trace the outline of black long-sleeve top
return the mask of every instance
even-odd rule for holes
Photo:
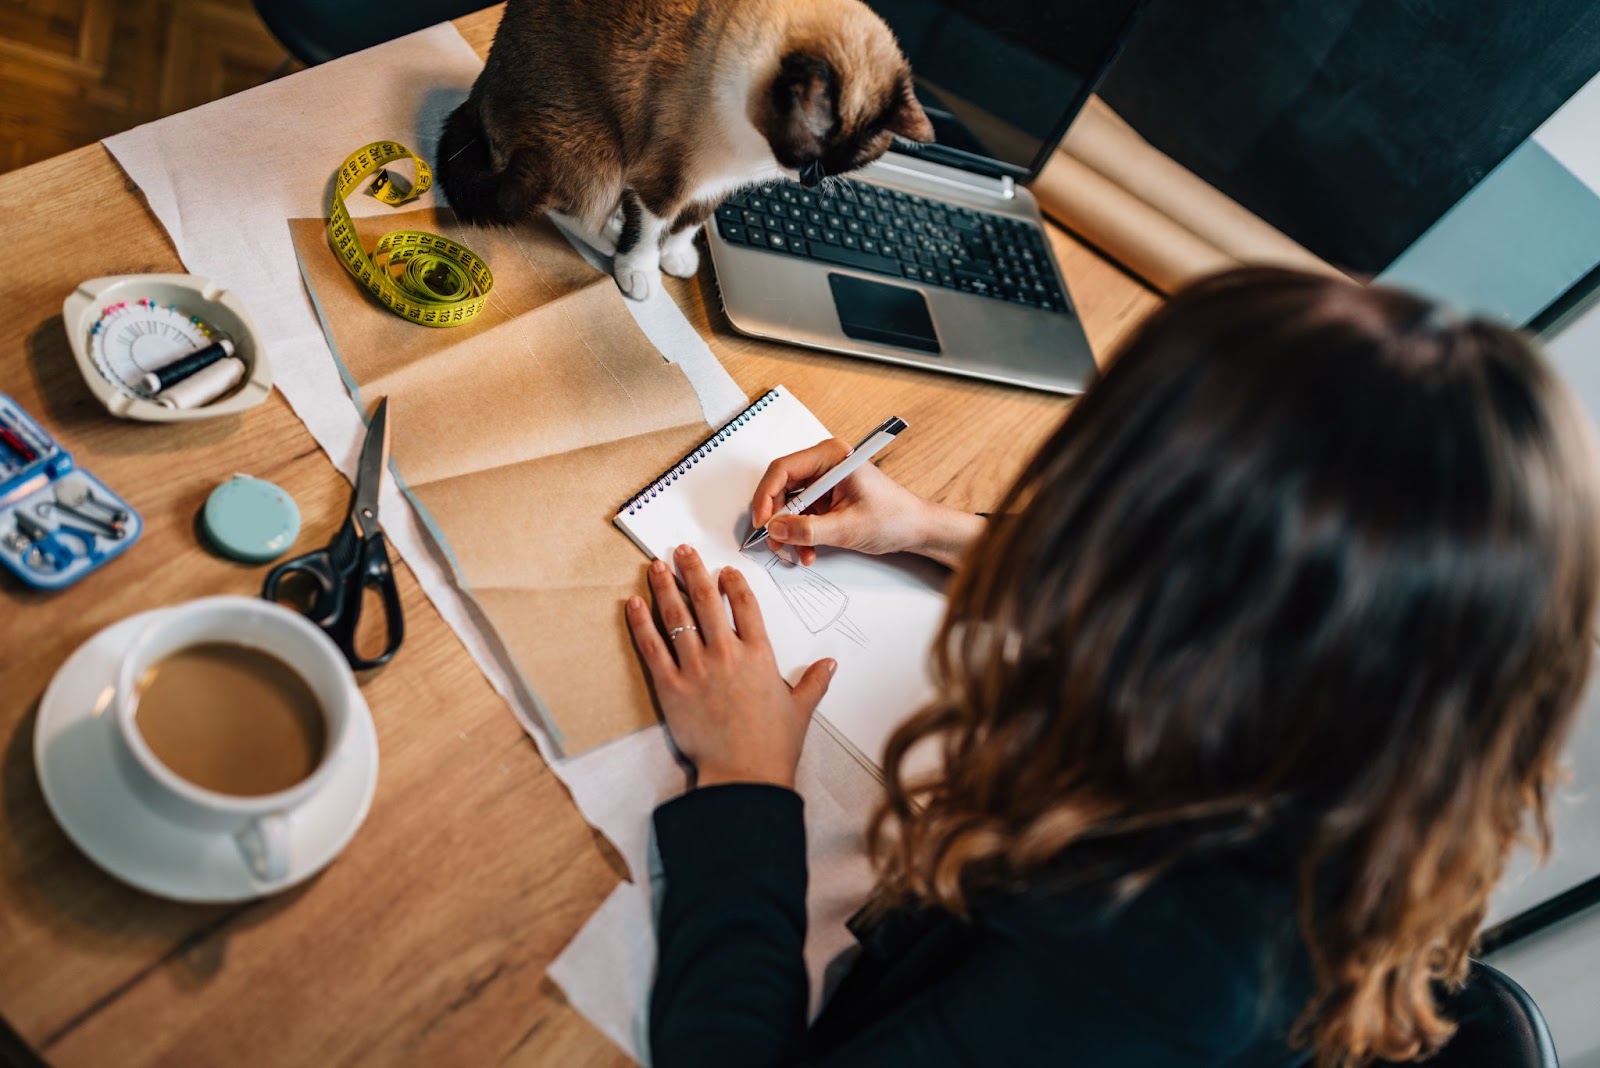
[[[1043,1065],[1274,1068],[1303,1064],[1307,1054],[1291,1049],[1286,1035],[1312,992],[1307,960],[1296,930],[1290,888],[1281,873],[1240,858],[1215,858],[1173,870],[1128,903],[1113,909],[1092,892],[1030,892],[988,902],[966,922],[932,910],[891,912],[861,934],[863,951],[813,1028],[806,1027],[807,979],[804,963],[806,868],[801,798],[792,791],[770,786],[724,785],[694,791],[657,808],[654,825],[666,883],[658,920],[659,957],[649,1021],[654,1068],[761,1068],[792,1065],[942,1067]]]

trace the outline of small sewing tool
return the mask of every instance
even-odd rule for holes
[[[14,516],[17,532],[28,541],[29,546],[22,554],[24,565],[46,576],[68,571],[80,557],[95,559],[95,533],[68,526],[49,527],[20,510]],[[81,550],[75,550],[61,538],[62,533],[81,543]]]
[[[18,458],[23,464],[30,463],[39,457],[37,451],[31,446],[14,430],[0,424],[0,442]]]
[[[357,234],[345,201],[368,176],[378,175],[366,192],[390,207],[398,207],[429,191],[433,178],[428,164],[395,141],[377,141],[363,147],[346,159],[337,173],[330,200],[328,234],[330,245],[346,269],[386,308],[409,321],[425,326],[445,328],[466,324],[483,311],[494,282],[488,265],[461,243],[427,231],[397,230],[383,235],[369,254]],[[412,184],[387,168],[403,160],[411,160],[418,176]]]
[[[64,513],[97,529],[101,535],[116,540],[124,538],[128,531],[128,513],[124,510],[106,505],[98,500],[83,482],[57,483],[53,488],[54,501],[39,502],[34,508],[40,518],[48,519],[58,512]]]
[[[75,482],[57,483],[54,494],[57,502],[69,509],[91,509],[100,513],[104,520],[114,524],[125,525],[131,516],[128,510],[101,500],[86,483]]]
[[[102,308],[100,316],[90,328],[90,350],[96,365],[107,380],[131,396],[147,398],[156,393],[144,381],[149,374],[188,355],[211,347],[213,329],[197,315],[187,314],[175,304],[160,305],[147,297],[131,301],[116,301]]]
[[[404,630],[400,598],[378,517],[380,490],[390,451],[386,398],[380,401],[370,422],[359,462],[348,517],[327,547],[283,562],[266,575],[262,597],[277,602],[284,580],[306,581],[313,587],[311,600],[304,613],[333,639],[352,667],[359,670],[377,667],[389,661],[403,640]],[[356,651],[356,633],[367,589],[377,591],[383,603],[387,630],[386,648],[377,656],[369,659]]]
[[[222,555],[241,562],[259,564],[268,562],[280,556],[292,546],[299,532],[301,523],[298,505],[286,491],[270,482],[241,474],[237,474],[211,491],[201,514],[201,525],[208,541]]]
[[[149,394],[158,394],[163,390],[194,375],[205,368],[219,361],[234,356],[235,349],[231,339],[221,337],[202,348],[178,357],[144,374],[140,383]]]
[[[29,464],[40,458],[44,450],[19,417],[8,409],[0,408],[0,477]]]
[[[90,472],[76,465],[71,454],[52,438],[46,429],[10,398],[0,395],[0,563],[31,587],[55,589],[70,585],[121,554],[139,539],[143,527],[139,516]]]

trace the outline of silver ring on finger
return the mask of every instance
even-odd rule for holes
[[[682,634],[686,632],[698,632],[698,627],[692,623],[687,625],[682,625],[671,628],[668,634],[669,641],[674,641]]]

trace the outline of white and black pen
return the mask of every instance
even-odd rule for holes
[[[890,417],[853,448],[842,461],[830,469],[794,497],[780,510],[780,514],[800,514],[813,505],[895,439],[898,434],[907,428],[907,422],[897,417]],[[768,526],[762,526],[747,537],[741,546],[743,551],[763,542],[768,536]]]

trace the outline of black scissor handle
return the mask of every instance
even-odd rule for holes
[[[345,611],[346,579],[335,568],[332,555],[328,549],[320,549],[281,563],[270,571],[263,582],[262,597],[270,601],[280,602],[280,584],[290,577],[309,580],[314,590],[312,602],[307,606],[297,606],[312,622],[325,631],[329,631]]]
[[[361,542],[359,559],[349,578],[345,593],[345,609],[327,630],[354,670],[364,670],[378,667],[388,662],[401,645],[404,637],[404,624],[400,598],[382,532],[376,532]],[[356,649],[356,636],[365,601],[363,594],[368,589],[376,590],[380,596],[385,617],[386,640],[384,649],[375,657],[365,657]]]

